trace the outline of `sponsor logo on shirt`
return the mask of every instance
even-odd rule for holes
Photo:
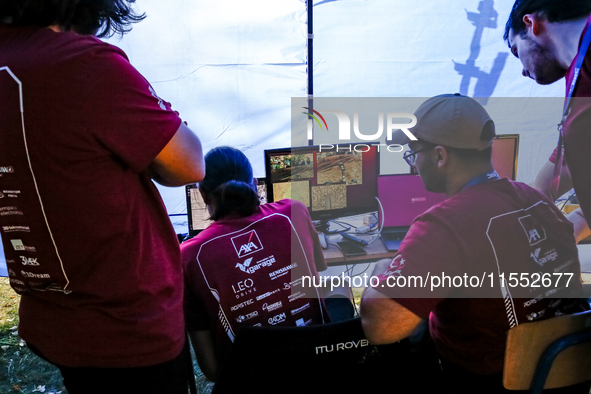
[[[0,192],[0,198],[2,198],[6,196],[10,198],[17,198],[18,196],[21,192],[20,190],[3,190],[1,194]]]
[[[265,293],[256,297],[256,300],[259,301],[272,295],[280,291],[281,290],[277,289],[276,290],[268,292]]]
[[[36,248],[34,247],[29,246],[25,246],[22,240],[18,239],[11,239],[11,244],[12,244],[15,251],[19,251],[36,252]]]
[[[530,256],[535,262],[541,266],[550,261],[554,261],[557,259],[558,255],[556,250],[554,249],[548,252],[542,257],[538,256],[540,255],[541,248],[537,248]]]
[[[26,284],[22,281],[17,279],[10,279],[10,283],[11,283],[24,286]]]
[[[231,238],[232,243],[239,258],[245,257],[249,255],[259,251],[263,249],[262,244],[255,230],[252,230],[248,232],[235,237]]]
[[[240,270],[248,274],[252,274],[261,268],[273,265],[276,261],[274,256],[270,256],[258,262],[254,265],[250,266],[252,259],[251,257],[243,263],[238,263],[234,268],[240,268]]]
[[[271,312],[278,309],[282,307],[282,302],[280,301],[277,302],[269,305],[266,303],[264,304],[262,308],[263,311],[268,310],[266,311]]]
[[[243,281],[241,281],[233,285],[232,286],[233,291],[237,299],[245,296],[252,293],[254,290],[256,293],[256,289],[254,286],[254,281],[250,278]]]
[[[30,232],[30,228],[27,226],[2,226],[2,230],[5,232]]]
[[[272,325],[280,324],[286,320],[286,316],[285,312],[274,316],[273,317],[268,319],[268,323]]]
[[[35,266],[39,266],[39,263],[37,262],[37,258],[30,258],[23,256],[18,256],[21,258],[23,266],[24,265]]]
[[[25,247],[21,239],[12,239],[10,240],[15,251],[18,251],[25,250]]]
[[[536,223],[531,215],[527,215],[519,218],[519,222],[524,230],[527,237],[530,245],[533,246],[545,240],[546,240],[546,233],[544,228],[540,224]]]
[[[253,311],[253,312],[243,315],[238,316],[236,319],[237,322],[241,323],[243,322],[251,319],[258,316],[258,311]]]
[[[292,316],[301,312],[309,308],[310,306],[310,304],[308,303],[298,308],[294,309],[291,310],[291,314]]]
[[[231,307],[231,311],[235,311],[241,309],[246,306],[254,303],[253,299],[249,299],[249,300],[244,301]]]
[[[300,286],[302,281],[302,279],[301,277],[289,283],[284,283],[283,291],[284,290],[289,290],[293,287],[296,286]]]
[[[21,271],[22,276],[29,278],[47,279],[51,279],[50,278],[49,274],[36,274],[31,272]]]
[[[292,302],[296,300],[305,296],[305,293],[298,291],[298,292],[291,294],[288,296],[289,302]]]
[[[14,167],[12,166],[0,166],[0,173],[14,173]]]
[[[298,266],[296,262],[293,263],[287,266],[277,270],[270,273],[269,272],[269,277],[273,280],[286,274],[293,268],[295,268]]]

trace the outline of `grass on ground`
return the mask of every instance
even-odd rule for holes
[[[61,375],[57,368],[41,359],[31,352],[23,341],[18,337],[18,309],[20,296],[14,292],[10,286],[8,278],[0,278],[0,394],[32,394],[37,393],[52,394],[67,394],[67,390],[63,387]],[[213,387],[213,383],[207,381],[197,365],[195,356],[193,355],[193,362],[198,393],[210,393]]]
[[[61,376],[57,368],[41,359],[32,353],[18,335],[18,307],[20,298],[10,287],[8,278],[0,278],[0,393],[5,394],[19,393],[24,394],[34,393],[57,394],[66,392],[62,384]]]

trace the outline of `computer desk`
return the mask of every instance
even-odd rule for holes
[[[374,262],[381,259],[394,257],[397,252],[388,251],[380,237],[370,244],[364,247],[367,253],[366,255],[345,257],[341,251],[336,245],[336,243],[342,241],[342,236],[339,234],[334,234],[330,235],[327,235],[328,248],[322,251],[328,266],[336,266],[354,264]],[[355,235],[366,240],[376,236],[363,236]]]

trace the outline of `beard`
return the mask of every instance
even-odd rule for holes
[[[556,59],[552,51],[531,40],[531,64],[533,64],[532,71],[530,75],[538,84],[543,85],[551,84],[565,76],[567,70],[562,67]]]

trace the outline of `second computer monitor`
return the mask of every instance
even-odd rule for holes
[[[265,150],[266,177],[268,184],[268,193],[269,201],[278,201],[285,198],[295,199],[305,204],[313,220],[327,220],[377,210],[377,176],[379,172],[379,156],[377,145],[367,144],[323,145],[304,147]]]

